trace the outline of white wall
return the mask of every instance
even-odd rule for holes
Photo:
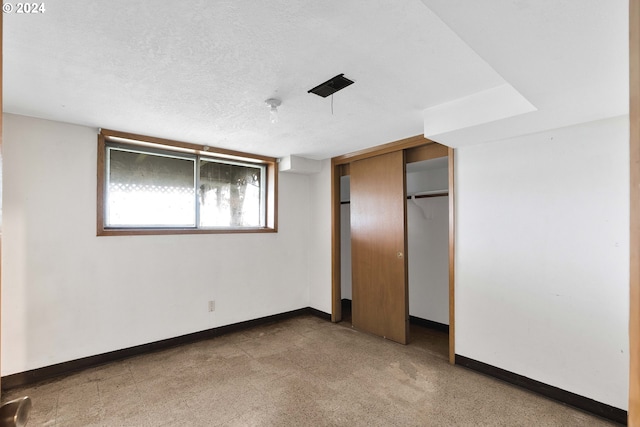
[[[278,234],[95,237],[96,129],[5,114],[4,121],[4,166],[2,376],[109,351],[308,306],[331,312],[330,161],[325,159],[318,175],[280,174]],[[628,343],[628,119],[616,118],[504,141],[456,149],[457,210],[456,309],[456,353],[625,409],[627,405]],[[208,314],[206,301],[216,299],[216,311]]]
[[[456,227],[456,353],[478,360],[622,409],[627,409],[628,369],[629,168],[628,139],[628,118],[623,117],[594,122],[498,142],[456,149],[457,222]]]
[[[331,163],[330,159],[322,160],[322,170],[318,174],[310,175],[310,197],[309,204],[310,229],[309,236],[305,239],[305,243],[308,247],[309,259],[309,273],[308,277],[309,293],[309,302],[310,306],[326,313],[331,313]]]
[[[2,375],[6,375],[224,325],[309,306],[307,244],[313,237],[309,229],[312,199],[309,195],[310,178],[304,175],[280,174],[279,201],[279,232],[270,234],[147,236],[120,236],[96,237],[96,129],[6,114],[4,118],[4,230],[2,242]],[[216,312],[208,313],[207,300],[216,300]]]

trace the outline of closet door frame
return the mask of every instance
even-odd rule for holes
[[[455,364],[455,267],[455,214],[454,149],[441,145],[419,135],[386,144],[332,158],[331,163],[331,210],[332,232],[331,240],[332,252],[332,309],[331,318],[332,322],[340,322],[342,318],[341,291],[341,280],[340,203],[340,180],[341,176],[349,175],[350,162],[396,151],[405,150],[406,163],[410,163],[433,158],[448,156],[449,190],[449,360],[451,364]]]
[[[0,105],[2,105],[3,95],[2,90],[3,84],[3,52],[2,48],[3,42],[3,14],[0,15]],[[1,154],[2,148],[3,122],[2,112],[0,112],[0,182],[2,182],[3,166],[1,163],[4,160]],[[0,291],[2,286],[1,281],[2,261],[1,263],[2,241],[2,225],[1,214],[0,217]],[[0,214],[2,211],[2,201],[0,198]],[[2,395],[1,391],[2,389],[0,385],[0,396]],[[0,308],[0,319],[2,318]]]
[[[630,349],[628,426],[640,426],[640,0],[629,0],[629,22],[630,36],[629,40],[630,110],[630,268],[629,345]]]

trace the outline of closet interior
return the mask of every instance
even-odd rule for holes
[[[448,358],[449,302],[449,184],[448,156],[406,163],[406,249],[408,285],[409,343],[426,346]],[[351,202],[351,175],[340,176],[340,284],[342,303],[342,321],[351,325],[352,287],[352,273],[351,228],[352,215]]]

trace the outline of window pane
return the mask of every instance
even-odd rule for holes
[[[263,190],[265,170],[263,166],[244,165],[221,163],[202,159],[200,163],[200,186],[199,190],[200,222],[200,227],[257,227],[264,226],[264,199]]]
[[[106,213],[106,226],[127,227],[195,227],[194,160],[109,148],[108,153],[108,175]]]

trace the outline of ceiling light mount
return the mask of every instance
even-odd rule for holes
[[[277,109],[282,103],[282,101],[276,98],[270,98],[266,100],[265,99],[265,104],[269,107],[270,111],[270,119],[271,123],[277,123],[278,121],[278,113]]]

